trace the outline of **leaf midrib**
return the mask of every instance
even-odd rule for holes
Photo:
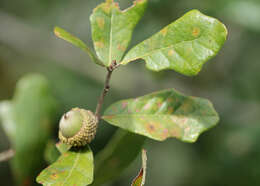
[[[65,179],[62,185],[64,186],[64,185],[72,174],[73,170],[74,170],[79,159],[79,157],[80,153],[77,153],[74,163],[68,175]]]
[[[177,43],[170,45],[169,46],[156,49],[151,50],[151,51],[146,53],[143,55],[133,58],[132,58],[126,61],[124,59],[121,63],[125,64],[138,59],[143,59],[144,57],[152,55],[152,54],[157,52],[158,51],[170,48],[172,48],[183,43],[188,42],[192,42],[197,40],[201,38],[202,36],[202,35],[197,38],[189,40],[181,41]],[[140,45],[146,41],[146,40],[141,43],[136,46]],[[133,50],[136,48],[131,49]],[[212,50],[211,48],[210,50]]]
[[[113,38],[112,40],[113,36],[113,32],[112,34],[113,30],[112,28],[114,27],[112,26],[113,20],[113,14],[114,16],[113,12],[113,8],[111,11],[110,27],[110,34],[109,49],[109,58],[108,65],[110,65],[112,61],[111,57],[112,59],[112,44]]]

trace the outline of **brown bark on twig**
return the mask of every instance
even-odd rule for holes
[[[117,64],[115,60],[114,60],[110,66],[108,67],[107,68],[107,74],[103,90],[99,98],[98,103],[96,109],[95,115],[97,116],[99,122],[100,118],[100,113],[104,100],[104,98],[108,92],[110,88],[109,82],[110,83],[111,76],[113,72],[119,65],[120,64]]]

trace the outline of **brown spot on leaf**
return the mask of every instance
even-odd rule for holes
[[[120,9],[119,3],[117,2],[114,3],[114,4],[116,8]]]
[[[174,54],[174,50],[172,49],[168,51],[168,56],[172,56]]]
[[[164,37],[165,35],[166,37],[167,31],[168,33],[168,28],[166,27],[160,31]]]
[[[62,162],[62,159],[58,159],[57,162]]]
[[[103,48],[104,47],[104,43],[102,41],[98,41],[93,44],[95,44],[97,48]]]
[[[111,5],[113,2],[113,0],[107,0],[105,4],[104,3],[102,7],[101,5],[102,10],[107,14],[110,14],[111,10]]]
[[[152,123],[148,123],[146,126],[148,132],[150,133],[155,132],[155,125]]]
[[[164,129],[162,133],[162,139],[166,139],[169,135],[169,133],[168,129]]]
[[[200,28],[196,27],[194,27],[192,31],[192,35],[195,37],[198,37],[200,33]]]
[[[120,44],[118,44],[117,47],[118,50],[125,51],[126,48]]]
[[[97,18],[96,19],[97,23],[100,29],[104,29],[104,25],[105,23],[104,18],[99,17]]]
[[[122,107],[123,109],[127,107],[128,103],[127,101],[123,101],[122,103]]]
[[[53,175],[52,173],[50,177],[53,179],[57,179],[58,177],[59,176],[55,173],[53,173]]]
[[[61,37],[60,32],[58,32],[55,28],[54,33],[57,37]]]

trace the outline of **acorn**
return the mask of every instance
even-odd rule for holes
[[[82,109],[78,108],[74,108],[69,111],[63,115],[59,123],[59,139],[64,143],[73,146],[83,146],[90,143],[94,138],[96,134],[98,120],[96,116],[89,110]]]

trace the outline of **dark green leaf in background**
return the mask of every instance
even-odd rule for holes
[[[215,19],[207,16],[201,13],[197,10],[192,10],[176,21],[167,26],[150,38],[142,42],[129,51],[123,59],[122,64],[126,64],[137,59],[141,59],[145,60],[147,68],[151,70],[158,71],[166,69],[172,69],[185,75],[196,75],[201,69],[204,63],[217,54],[226,40],[227,32],[226,27],[222,23]]]
[[[57,160],[60,155],[60,153],[57,148],[54,140],[49,140],[47,144],[45,149],[44,154],[45,161],[49,164],[53,163]]]
[[[120,101],[113,104],[108,108],[107,108],[103,117],[104,120],[111,124],[127,130],[131,132],[143,135],[156,140],[162,141],[170,137],[174,137],[186,142],[195,142],[200,134],[206,130],[216,125],[219,120],[218,115],[209,101],[205,99],[185,96],[177,92],[173,89],[168,89],[150,94],[134,99],[129,99]]]
[[[98,186],[107,182],[111,181],[120,176],[125,169],[133,162],[141,150],[145,140],[145,137],[128,132],[124,130],[119,129],[111,139],[105,148],[99,153],[95,159],[95,177],[94,181],[93,186]]]
[[[83,50],[88,53],[88,54],[92,60],[94,62],[99,65],[104,66],[103,64],[97,57],[84,42],[79,39],[66,31],[63,29],[59,27],[55,27],[54,30],[55,35],[60,38],[66,41]]]
[[[133,30],[138,22],[142,16],[146,7],[147,0],[135,0],[133,6],[125,10],[121,11],[118,4],[110,0],[106,0],[106,2],[101,4],[94,9],[92,14],[90,18],[91,24],[92,33],[92,37],[94,44],[95,49],[98,56],[103,62],[105,66],[109,66],[113,60],[120,61],[125,51],[126,50],[131,39]]]
[[[21,185],[32,184],[32,181],[43,164],[43,157],[45,146],[50,136],[56,120],[57,104],[50,91],[48,81],[42,76],[38,74],[31,74],[22,78],[17,84],[14,97],[12,101],[2,103],[0,110],[0,117],[5,131],[10,139],[12,147],[15,151],[15,155],[11,162],[12,168],[18,184]]]
[[[59,185],[67,186],[74,185],[81,186],[85,186],[90,184],[93,180],[93,173],[94,169],[93,154],[89,146],[84,147],[84,148],[77,150],[74,149],[66,152],[61,155],[57,161],[42,171],[38,177],[37,178],[37,182],[43,184],[43,185],[54,186],[61,186]]]

